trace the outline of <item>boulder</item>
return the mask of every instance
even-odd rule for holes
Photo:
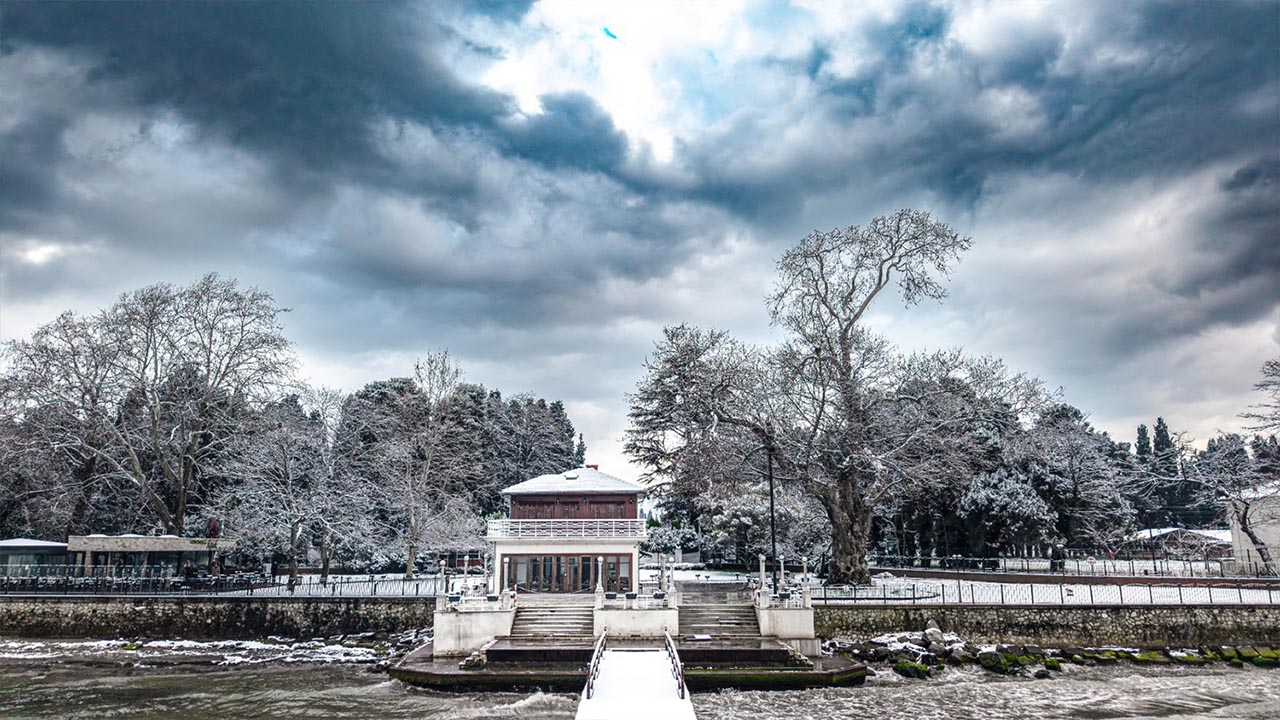
[[[1035,679],[1047,679],[1051,677],[1050,671],[1046,669],[1039,669],[1034,674]]]
[[[906,661],[898,661],[893,666],[894,672],[902,676],[915,679],[927,679],[929,676],[929,668],[923,664]]]
[[[924,636],[928,643],[936,643],[940,644],[944,643],[944,636],[940,629],[934,627],[930,627],[924,632]]]

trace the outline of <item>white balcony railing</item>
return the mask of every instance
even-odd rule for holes
[[[489,520],[488,525],[488,537],[493,538],[644,538],[646,534],[646,521],[641,519],[554,519],[552,520]]]

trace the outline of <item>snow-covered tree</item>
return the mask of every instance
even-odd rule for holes
[[[1212,507],[1225,507],[1240,530],[1250,541],[1262,565],[1270,575],[1280,575],[1280,566],[1268,547],[1257,531],[1260,526],[1280,522],[1280,474],[1250,454],[1245,440],[1239,434],[1226,434],[1210,440],[1204,451],[1196,451],[1187,447],[1184,465],[1189,479],[1196,486],[1198,503]]]
[[[1265,361],[1262,370],[1262,378],[1254,387],[1265,394],[1268,398],[1263,402],[1254,406],[1252,410],[1243,414],[1244,418],[1255,422],[1248,429],[1260,431],[1280,430],[1280,358]]]
[[[23,417],[46,423],[38,435],[80,469],[81,497],[92,503],[91,492],[103,479],[130,487],[169,533],[183,534],[190,507],[202,500],[212,461],[236,432],[243,412],[274,397],[293,369],[293,359],[279,323],[280,309],[269,294],[211,274],[185,288],[162,283],[122,295],[113,306],[86,319],[69,313],[40,328],[28,339],[8,343],[5,354],[11,368],[5,378],[21,398]]]
[[[1050,539],[1049,532],[1054,526],[1055,514],[1035,489],[1027,477],[1010,468],[1000,468],[994,471],[977,475],[955,509],[965,520],[972,535],[971,545],[980,557],[997,557],[1010,546],[1042,543]]]
[[[1029,460],[1032,482],[1055,515],[1054,539],[1073,545],[1112,547],[1130,530],[1134,512],[1123,492],[1124,481],[1111,457],[1112,443],[1106,435],[1094,429],[1079,409],[1065,404],[1048,409],[1037,421],[1030,434]]]
[[[317,417],[308,415],[295,395],[267,405],[232,441],[232,459],[224,465],[223,471],[237,482],[218,499],[217,508],[236,535],[240,552],[254,552],[265,557],[282,551],[288,558],[290,581],[295,582],[298,576],[298,554],[303,551],[308,532],[319,515],[324,487],[326,440],[323,426]]]
[[[969,358],[956,351],[902,356],[861,322],[872,301],[896,280],[906,304],[946,296],[940,281],[971,242],[924,213],[907,210],[873,220],[868,227],[813,233],[781,258],[776,292],[768,299],[773,322],[789,333],[786,342],[774,348],[750,348],[721,333],[681,327],[667,329],[633,398],[627,448],[655,479],[671,483],[681,459],[703,452],[686,446],[691,442],[720,445],[724,436],[736,436],[728,446],[763,445],[777,462],[781,481],[798,485],[826,510],[832,533],[831,577],[835,582],[868,581],[866,552],[873,514],[878,504],[907,487],[930,485],[938,475],[947,476],[964,454],[944,441],[946,431],[999,404],[1018,414],[1041,397],[1038,384],[1010,372],[994,360]]]

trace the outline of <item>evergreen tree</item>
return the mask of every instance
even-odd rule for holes
[[[1148,463],[1150,460],[1152,448],[1147,426],[1144,424],[1140,424],[1137,429],[1136,453],[1139,461],[1144,464]]]

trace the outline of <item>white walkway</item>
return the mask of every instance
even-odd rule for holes
[[[592,698],[582,697],[575,720],[695,720],[695,714],[687,691],[680,698],[677,679],[673,675],[670,657],[663,649],[606,649],[601,659],[598,675],[594,682]]]

